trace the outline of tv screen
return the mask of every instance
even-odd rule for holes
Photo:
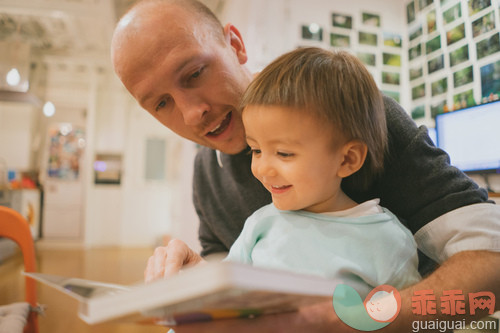
[[[466,172],[500,172],[500,101],[493,102],[439,115],[436,118],[437,146],[447,152],[450,156],[451,164]]]

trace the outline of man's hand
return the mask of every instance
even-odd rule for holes
[[[171,277],[180,271],[183,266],[191,266],[204,261],[201,256],[188,247],[183,241],[177,239],[173,239],[164,247],[157,247],[155,250],[153,255],[148,259],[147,266],[144,273],[145,281],[147,283],[158,279]]]

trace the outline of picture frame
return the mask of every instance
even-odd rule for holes
[[[466,24],[462,23],[449,30],[446,32],[447,40],[447,45],[449,46],[465,38],[465,25]]]
[[[418,105],[412,109],[411,114],[412,119],[416,120],[417,119],[424,118],[425,116],[425,105]]]
[[[345,15],[337,13],[332,13],[332,26],[347,29],[352,29],[353,19],[352,21],[352,16],[348,15]]]
[[[383,38],[385,47],[386,46],[392,47],[396,47],[401,48],[402,46],[402,38],[399,34],[391,32],[383,32]]]
[[[476,103],[473,96],[473,89],[471,89],[457,94],[456,93],[453,97],[453,105],[455,110],[462,109],[467,107],[476,105]]]
[[[392,98],[397,102],[399,103],[400,101],[400,93],[395,91],[393,91],[383,90],[382,93],[387,96]]]
[[[377,46],[378,44],[378,36],[376,33],[372,33],[360,31],[358,33],[358,40],[359,44],[367,45],[372,46]]]
[[[437,36],[430,40],[426,42],[426,54],[429,54],[440,49],[441,47],[441,37],[442,36],[438,35]]]
[[[472,16],[477,13],[481,11],[486,8],[491,6],[491,0],[468,0],[469,12],[469,16]]]
[[[477,58],[480,59],[493,54],[500,51],[500,42],[499,33],[495,33],[495,34],[491,36],[476,43],[476,48]]]
[[[461,63],[469,60],[469,49],[468,44],[466,44],[449,53],[450,67],[452,67]]]
[[[428,74],[431,74],[440,70],[444,68],[444,55],[442,54],[428,61]]]
[[[441,101],[431,104],[431,108],[430,106],[431,112],[431,116],[434,120],[436,117],[436,116],[445,112],[446,102],[446,100],[441,100]]]
[[[401,66],[401,56],[398,54],[384,52],[383,55],[383,64],[388,66],[399,67]]]
[[[497,78],[500,77],[500,60],[495,62],[494,62],[481,67],[480,69],[481,83],[481,95],[483,99],[489,100],[492,96],[500,94],[500,80]]]
[[[433,0],[419,0],[419,9],[421,10],[425,8],[433,3]]]
[[[420,43],[415,46],[409,49],[409,60],[411,61],[417,58],[422,55],[422,43],[421,45]]]
[[[409,73],[410,81],[412,81],[419,78],[423,76],[423,68],[421,67],[417,67],[419,68],[410,68]]]
[[[358,51],[357,56],[365,65],[370,66],[376,66],[376,54],[365,52],[359,52]]]
[[[451,7],[443,12],[443,24],[446,25],[453,22],[458,19],[462,17],[461,3],[460,2],[455,5]]]
[[[412,28],[409,32],[409,38],[410,42],[416,39],[421,36],[422,36],[423,32],[422,25],[420,24]]]
[[[448,90],[448,86],[447,77],[445,77],[431,83],[431,96],[435,96],[446,93]]]
[[[473,66],[469,66],[464,68],[453,73],[453,77],[454,87],[456,88],[473,82],[473,77],[474,79],[473,72]]]
[[[387,84],[396,85],[400,85],[400,73],[396,72],[394,72],[382,71],[382,83]]]
[[[436,10],[433,10],[429,12],[426,17],[427,25],[427,33],[429,34],[437,30],[436,21]]]
[[[346,35],[331,33],[330,36],[330,45],[334,47],[348,48],[350,45],[350,36]]]
[[[407,14],[407,23],[409,24],[416,20],[416,14],[415,3],[416,2],[412,1],[411,2],[407,4],[406,10]]]
[[[472,22],[472,28],[473,38],[477,37],[494,29],[495,29],[495,18],[494,11],[492,11],[488,13],[479,18]]]
[[[320,26],[318,30],[319,31],[311,31],[310,25],[302,25],[301,28],[301,33],[302,39],[307,40],[318,41],[322,41],[323,39],[323,30]]]
[[[415,100],[421,98],[425,96],[425,83],[422,83],[414,87],[412,87],[412,100]]]
[[[366,12],[362,12],[362,23],[367,26],[378,27],[382,26],[381,25],[381,22],[380,15]]]

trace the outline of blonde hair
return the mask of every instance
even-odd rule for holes
[[[309,112],[314,116],[332,126],[333,130],[340,131],[347,141],[359,140],[365,143],[369,149],[363,167],[352,177],[357,186],[364,188],[368,186],[376,175],[382,171],[384,158],[387,147],[387,131],[384,107],[382,96],[371,75],[360,61],[354,56],[344,51],[331,52],[320,48],[301,48],[283,55],[276,59],[261,72],[246,90],[240,105],[242,109],[249,105],[273,105],[285,106],[303,112]]]

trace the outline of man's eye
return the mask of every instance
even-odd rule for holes
[[[191,73],[190,79],[195,79],[199,77],[204,69],[204,67],[202,67],[196,71],[192,74]]]
[[[167,106],[168,100],[167,98],[163,99],[158,103],[158,104],[155,109],[156,111],[157,112],[161,110],[162,109]]]

